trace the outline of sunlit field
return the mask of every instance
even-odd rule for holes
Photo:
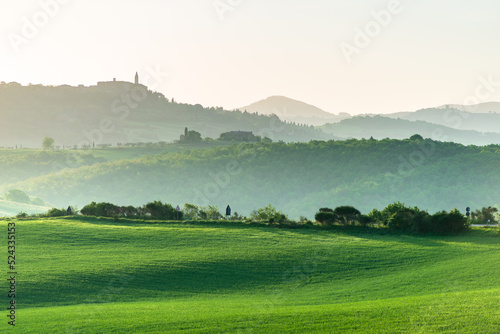
[[[15,329],[7,325],[6,318],[0,328],[22,333],[316,333],[360,332],[391,333],[497,333],[500,325],[500,247],[498,230],[476,228],[462,236],[448,237],[418,237],[386,234],[382,231],[344,229],[337,231],[310,229],[283,229],[253,226],[237,223],[192,225],[157,222],[95,219],[74,217],[65,219],[21,220],[0,221],[0,228],[6,230],[9,222],[16,224],[17,308]],[[2,305],[8,306],[7,293],[2,293]]]

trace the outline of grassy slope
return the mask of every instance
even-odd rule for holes
[[[477,230],[467,236],[446,238],[395,236],[361,233],[338,233],[310,230],[295,230],[234,226],[204,226],[145,224],[134,222],[100,220],[50,219],[51,220],[17,222],[17,252],[19,277],[17,302],[19,306],[16,330],[23,333],[131,333],[192,332],[196,333],[307,332],[428,332],[495,333],[500,323],[498,307],[500,292],[500,277],[498,232],[484,232]],[[1,305],[7,305],[6,294],[1,294]],[[5,231],[7,222],[1,221],[0,228]]]
[[[132,147],[80,150],[58,150],[51,152],[33,149],[0,149],[0,197],[8,190],[14,188],[14,186],[6,186],[11,180],[20,181],[27,179],[49,174],[54,172],[53,165],[58,161],[57,167],[72,167],[65,163],[67,157],[76,157],[84,155],[91,155],[97,159],[101,158],[105,161],[115,161],[129,159],[137,159],[146,156],[151,156],[164,153],[170,153],[181,152],[187,150],[199,150],[232,145],[232,142],[225,142],[214,141],[210,142],[204,142],[197,144],[169,144],[164,147],[159,148],[155,147]],[[14,216],[21,212],[25,212],[31,214],[43,213],[52,207],[40,207],[4,201],[0,199],[0,217],[5,217]],[[49,154],[58,154],[63,155],[62,160],[56,160]],[[46,153],[47,155],[46,160],[42,160],[40,155]],[[18,172],[21,168],[26,169],[25,173]],[[75,167],[81,167],[81,163],[75,163]]]
[[[7,189],[18,188],[31,195],[35,195],[58,206],[75,205],[81,207],[93,201],[105,201],[121,205],[142,205],[150,201],[161,200],[174,205],[188,203],[204,206],[213,205],[223,208],[229,205],[240,214],[249,215],[252,210],[272,204],[293,218],[303,215],[309,218],[313,217],[318,208],[351,205],[366,213],[374,208],[382,209],[389,203],[400,201],[408,205],[427,209],[431,212],[469,207],[478,208],[497,204],[500,193],[500,176],[496,171],[500,163],[500,150],[498,146],[480,147],[465,147],[454,143],[408,140],[401,141],[388,139],[379,141],[371,140],[359,140],[301,143],[291,144],[275,143],[271,145],[252,144],[230,147],[169,154],[97,164],[31,179],[3,187]],[[231,164],[241,166],[231,176],[226,172]]]

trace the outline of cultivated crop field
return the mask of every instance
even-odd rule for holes
[[[6,279],[2,279],[1,305],[4,310],[0,332],[37,333],[376,333],[497,333],[500,326],[500,236],[498,230],[477,228],[461,236],[447,237],[420,237],[387,234],[383,231],[341,228],[336,230],[292,229],[252,226],[240,223],[184,224],[73,217],[53,219],[0,221],[2,235],[6,235],[7,223],[16,223],[16,327],[7,324],[8,290]],[[8,253],[5,247],[3,251],[5,274]]]

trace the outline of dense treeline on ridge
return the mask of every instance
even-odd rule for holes
[[[257,210],[253,210],[249,217],[242,216],[235,212],[224,216],[216,206],[202,207],[186,203],[182,209],[176,208],[170,204],[159,201],[154,201],[138,207],[130,206],[120,206],[104,202],[99,203],[93,202],[83,207],[79,212],[84,216],[110,218],[117,220],[121,218],[145,220],[166,221],[179,221],[195,223],[214,222],[223,220],[235,222],[263,224],[283,228],[310,228],[315,227],[330,228],[336,225],[341,226],[354,226],[386,228],[392,231],[414,234],[427,234],[450,235],[459,234],[469,228],[470,221],[455,208],[449,212],[443,211],[432,215],[427,212],[416,207],[407,207],[403,204],[398,202],[389,205],[381,211],[374,209],[369,213],[365,215],[352,206],[343,206],[333,209],[321,207],[315,215],[315,223],[302,216],[297,220],[289,219],[286,214],[278,210],[271,204]],[[50,210],[45,214],[31,215],[36,218],[43,217],[59,217],[72,216],[78,213],[77,209],[71,207],[66,210],[54,208]],[[492,224],[498,224],[500,217],[496,214],[499,210],[493,210],[490,215],[483,215],[474,217],[481,219],[492,218]],[[16,218],[28,218],[28,214],[20,213]]]
[[[202,206],[212,205],[222,207],[229,204],[242,214],[249,214],[250,210],[272,203],[292,217],[313,216],[318,207],[352,205],[363,212],[368,212],[374,208],[381,210],[387,203],[402,202],[411,206],[424,207],[433,212],[458,208],[462,211],[468,206],[474,209],[497,204],[500,197],[500,176],[497,171],[500,164],[500,145],[477,147],[424,139],[417,135],[405,140],[373,139],[338,141],[312,141],[308,143],[253,143],[199,150],[188,150],[144,157],[132,160],[122,160],[95,164],[51,174],[4,186],[2,190],[20,189],[33,196],[39,197],[57,206],[72,205],[83,206],[90,201],[115,203],[119,205],[139,205],[147,201],[161,200],[175,205],[187,202]]]
[[[146,220],[179,221],[195,223],[213,222],[222,220],[235,222],[267,224],[283,228],[291,228],[332,227],[336,225],[387,228],[392,231],[414,234],[428,234],[451,235],[458,234],[468,229],[471,223],[492,225],[499,224],[500,216],[496,207],[485,207],[472,213],[472,220],[467,217],[455,208],[449,212],[444,211],[438,212],[432,215],[427,212],[416,207],[408,207],[399,202],[390,204],[381,211],[374,209],[365,215],[352,206],[341,206],[334,209],[326,208],[320,208],[314,217],[314,223],[302,215],[298,221],[291,219],[284,213],[278,210],[271,204],[267,206],[251,212],[250,217],[245,217],[233,211],[228,206],[225,217],[216,206],[200,207],[193,204],[186,203],[182,209],[160,201],[154,201],[138,207],[130,206],[121,206],[104,202],[99,203],[93,202],[83,207],[80,212],[84,216],[112,218],[116,220],[120,218]],[[68,210],[53,208],[45,214],[32,215],[32,217],[57,217],[72,216],[78,213],[76,208],[68,207]],[[19,213],[16,218],[28,218],[27,213]]]

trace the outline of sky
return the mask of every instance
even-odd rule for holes
[[[176,101],[207,106],[221,106],[227,109],[238,108],[274,95],[282,95],[311,104],[334,114],[345,112],[352,114],[410,111],[447,104],[467,104],[500,100],[500,45],[498,35],[500,28],[500,2],[495,0],[456,1],[446,0],[134,0],[0,0],[0,81],[50,85],[94,85],[99,81],[121,80],[132,81],[137,70],[142,83]]]

